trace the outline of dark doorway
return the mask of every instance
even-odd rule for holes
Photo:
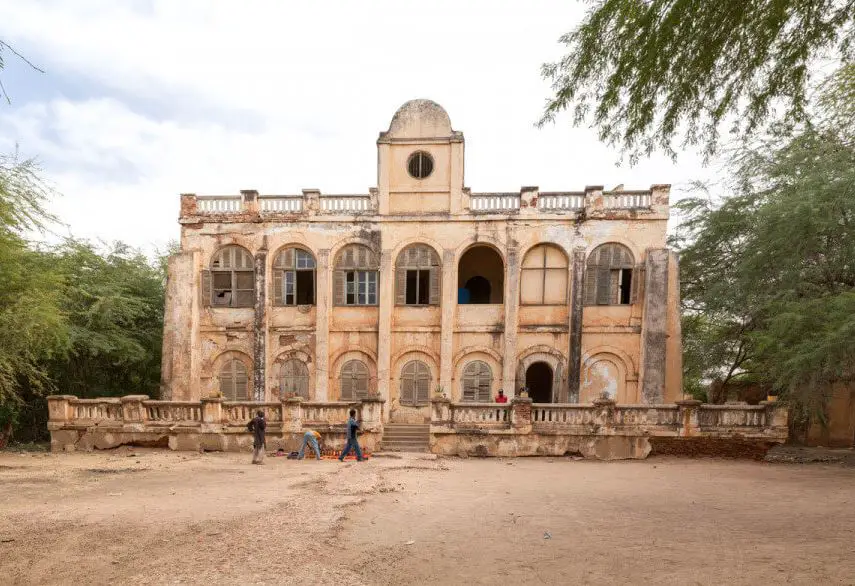
[[[480,276],[476,276],[469,279],[465,284],[465,288],[468,293],[468,304],[490,304],[491,284],[486,278]]]
[[[525,379],[525,384],[528,389],[529,395],[534,403],[552,403],[553,373],[551,368],[546,362],[536,362],[527,367]]]
[[[481,245],[476,245],[466,251],[462,256],[458,265],[458,304],[499,304],[503,303],[504,269],[502,258],[496,250],[489,246]]]

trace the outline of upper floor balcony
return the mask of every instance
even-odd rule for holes
[[[540,192],[538,187],[524,187],[517,193],[473,193],[467,188],[463,188],[459,215],[477,217],[482,220],[491,217],[522,217],[529,218],[562,216],[610,219],[632,218],[667,219],[670,185],[654,185],[648,190],[619,190],[605,191],[602,186],[588,186],[581,192]],[[202,222],[291,221],[318,216],[371,217],[380,215],[379,192],[373,187],[368,194],[328,195],[314,189],[304,189],[300,195],[261,195],[255,190],[244,190],[238,195],[204,196],[193,194],[181,194],[181,219],[184,224]],[[447,213],[429,212],[425,214],[389,213],[388,216],[431,215],[448,215]]]

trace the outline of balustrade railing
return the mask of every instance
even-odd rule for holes
[[[146,413],[146,419],[151,422],[162,422],[166,423],[175,422],[202,422],[201,403],[197,402],[184,402],[151,400],[147,400],[142,402]]]
[[[358,407],[358,402],[350,403],[328,402],[313,402],[311,403],[303,403],[303,418],[304,422],[307,426],[322,424],[329,424],[334,425],[346,423],[349,417],[349,410]]]
[[[570,404],[533,404],[531,410],[532,425],[541,425],[552,426],[565,425],[569,426],[586,425],[594,423],[596,419],[597,412],[594,407],[590,405]]]
[[[261,212],[274,213],[301,213],[303,210],[303,197],[277,196],[261,196],[259,199]]]
[[[120,399],[116,398],[103,398],[101,399],[77,399],[72,405],[72,410],[74,419],[96,421],[122,421],[123,417],[122,405]]]
[[[736,405],[701,405],[698,414],[698,423],[701,428],[728,427],[762,427],[766,425],[766,409],[762,406]]]
[[[348,212],[363,212],[371,210],[371,200],[370,196],[354,195],[326,195],[319,198],[321,211],[329,213]]]
[[[609,209],[627,209],[650,208],[653,196],[649,193],[625,193],[604,195],[603,202],[604,208]]]
[[[680,424],[679,409],[677,405],[617,405],[614,411],[614,424],[625,426],[643,425],[658,426],[676,426]]]
[[[562,211],[566,210],[570,211],[583,209],[585,205],[585,197],[584,193],[577,194],[573,193],[541,193],[537,201],[537,209],[547,211]]]
[[[264,412],[265,418],[268,423],[277,423],[282,421],[282,412],[281,403],[277,402],[224,402],[222,405],[223,418],[229,425],[244,425],[252,419],[256,414],[260,410]]]
[[[242,211],[242,198],[239,196],[197,196],[196,201],[197,211],[201,213],[214,213],[221,214],[238,213]]]
[[[499,212],[519,210],[520,206],[520,194],[481,194],[470,196],[470,211],[481,212]]]
[[[474,425],[510,425],[512,417],[512,412],[510,406],[506,404],[486,403],[457,403],[451,405],[451,418],[452,424],[461,424],[469,426]]]

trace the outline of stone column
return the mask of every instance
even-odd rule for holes
[[[507,252],[507,263],[505,278],[505,297],[504,301],[505,309],[504,332],[503,381],[503,386],[506,396],[512,398],[516,395],[517,343],[517,337],[520,275],[518,254],[516,247],[510,246],[510,237]]]
[[[377,394],[386,400],[388,405],[391,400],[390,394],[392,315],[394,304],[394,273],[392,265],[392,250],[383,250],[381,256],[380,262],[379,291],[378,345],[377,362]]]
[[[454,396],[452,387],[453,371],[453,354],[455,318],[457,303],[457,285],[455,277],[455,255],[453,250],[444,250],[442,258],[441,324],[440,343],[440,384],[449,398]]]
[[[532,399],[525,397],[515,397],[511,400],[512,418],[512,426],[515,433],[524,434],[532,433],[532,417],[531,413],[532,405]]]
[[[253,336],[254,344],[253,348],[254,352],[253,387],[253,400],[263,402],[266,398],[266,364],[267,360],[266,345],[267,336],[266,287],[266,265],[267,251],[263,248],[255,256],[255,290],[254,311]]]
[[[699,407],[703,402],[696,400],[681,400],[676,402],[679,409],[679,418],[680,424],[679,435],[682,437],[689,437],[698,435],[700,431],[698,416]]]
[[[165,293],[160,398],[164,400],[190,400],[192,396],[192,363],[195,352],[193,342],[197,324],[199,307],[197,301],[199,297],[200,275],[195,269],[194,252],[180,252],[170,256],[167,265],[167,280]]]
[[[332,307],[330,292],[330,284],[329,249],[318,250],[316,277],[317,281],[316,294],[315,352],[315,401],[329,401],[328,387],[330,375],[329,370],[329,320]]]
[[[569,341],[568,355],[569,361],[568,384],[568,402],[573,403],[579,402],[582,367],[581,361],[583,318],[584,284],[584,276],[586,255],[584,248],[576,248],[573,253],[571,297],[570,306]]]
[[[135,431],[143,431],[148,418],[146,409],[142,402],[150,399],[148,395],[130,395],[121,397],[123,427]]]
[[[668,249],[652,249],[647,251],[645,292],[643,305],[644,309],[641,338],[641,361],[642,365],[641,386],[641,396],[644,403],[653,404],[662,403],[664,399],[665,381],[666,348],[668,263]]]

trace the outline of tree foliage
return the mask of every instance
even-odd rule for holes
[[[719,144],[721,123],[729,121],[735,134],[748,135],[765,128],[771,120],[793,124],[807,120],[812,76],[821,60],[849,62],[855,55],[855,0],[745,0],[729,2],[700,2],[696,0],[597,0],[580,25],[560,39],[568,51],[561,60],[543,66],[543,75],[552,82],[553,95],[549,99],[540,124],[550,121],[561,111],[572,109],[575,124],[593,123],[603,142],[620,147],[633,161],[658,149],[674,157],[677,148],[700,144],[705,155],[715,154]]]
[[[822,403],[824,392],[832,381],[855,378],[855,134],[852,120],[840,126],[840,111],[833,110],[817,125],[810,124],[795,135],[776,136],[740,149],[731,160],[731,196],[720,202],[704,194],[681,201],[677,206],[684,218],[672,242],[681,252],[681,281],[684,315],[684,362],[687,387],[697,389],[710,378],[752,377],[770,382],[788,397],[800,404]]]

